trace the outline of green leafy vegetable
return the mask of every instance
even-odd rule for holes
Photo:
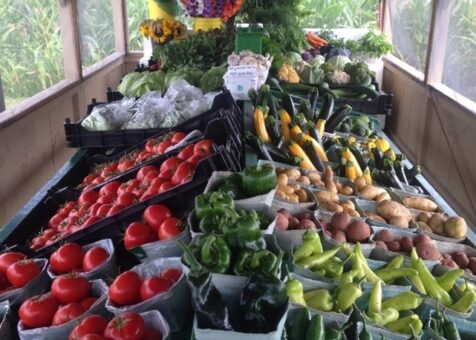
[[[225,65],[213,67],[208,71],[204,74],[200,81],[200,87],[204,93],[215,91],[219,90],[224,85],[223,77],[226,72],[226,68]]]

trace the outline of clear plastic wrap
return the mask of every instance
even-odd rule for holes
[[[107,104],[98,105],[94,107],[92,111],[81,123],[82,127],[89,131],[105,131],[118,129],[134,115],[133,107],[136,101],[134,98],[124,97],[121,101],[117,101]]]
[[[162,98],[160,92],[154,91],[146,94],[137,100],[135,107],[136,107],[135,113],[122,127],[122,129],[137,129],[156,128],[160,126],[168,116],[172,115],[173,111],[173,103],[166,98]]]

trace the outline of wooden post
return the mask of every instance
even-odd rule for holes
[[[5,103],[4,98],[3,87],[1,77],[1,73],[0,76],[0,112],[6,111],[5,110]]]
[[[115,48],[116,52],[125,55],[128,50],[128,34],[127,15],[126,2],[122,0],[112,0],[112,10],[114,31],[115,41]]]
[[[76,0],[58,0],[58,9],[60,24],[60,30],[63,52],[63,57],[65,76],[65,79],[75,81],[82,78],[82,70],[80,48],[80,41]]]
[[[432,15],[430,25],[429,36],[425,72],[425,83],[441,83],[443,75],[447,39],[449,26],[452,1],[442,0],[434,0],[432,3]]]

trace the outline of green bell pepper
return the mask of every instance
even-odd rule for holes
[[[226,242],[220,236],[213,234],[205,234],[197,237],[190,246],[184,246],[183,262],[189,266],[193,263],[191,258],[195,258],[204,267],[209,271],[216,273],[224,273],[229,269],[231,261],[231,252]]]
[[[200,220],[209,214],[214,215],[216,214],[219,215],[223,214],[225,212],[225,208],[234,208],[234,202],[232,197],[224,193],[220,192],[212,192],[210,193],[206,193],[199,195],[195,198],[195,215],[198,220]]]
[[[242,198],[246,195],[243,193],[242,186],[242,181],[241,174],[239,173],[233,173],[233,174],[226,178],[224,182],[217,191],[222,192],[230,196],[235,200],[243,199]]]
[[[281,264],[282,258],[282,253],[278,256],[277,256],[268,250],[264,249],[259,251],[243,250],[240,252],[234,263],[233,269],[235,274],[238,275],[248,276],[257,271],[267,273],[278,277],[279,268]]]
[[[246,249],[258,251],[266,248],[266,244],[262,235],[257,214],[254,210],[239,218],[236,222],[231,225],[227,225],[224,229],[224,236],[230,247],[235,250],[240,249]]]
[[[274,168],[270,167],[264,167],[252,166],[244,169],[242,173],[242,186],[243,190],[247,197],[251,197],[260,195],[265,194],[274,189],[277,185],[277,178],[276,173]]]
[[[228,225],[233,224],[240,216],[235,210],[225,206],[223,214],[207,214],[200,220],[199,225],[199,229],[205,233],[210,233],[223,234],[224,228]]]

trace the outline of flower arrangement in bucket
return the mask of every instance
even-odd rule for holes
[[[243,4],[243,0],[179,0],[178,2],[188,15],[194,19],[194,31],[202,30],[207,31],[215,28],[219,28],[231,18],[237,14]]]
[[[147,20],[142,23],[139,28],[140,33],[143,37],[151,39],[151,41],[159,45],[163,45],[173,40],[180,40],[185,38],[187,34],[187,29],[185,25],[181,22],[176,20],[163,18],[161,19]]]

